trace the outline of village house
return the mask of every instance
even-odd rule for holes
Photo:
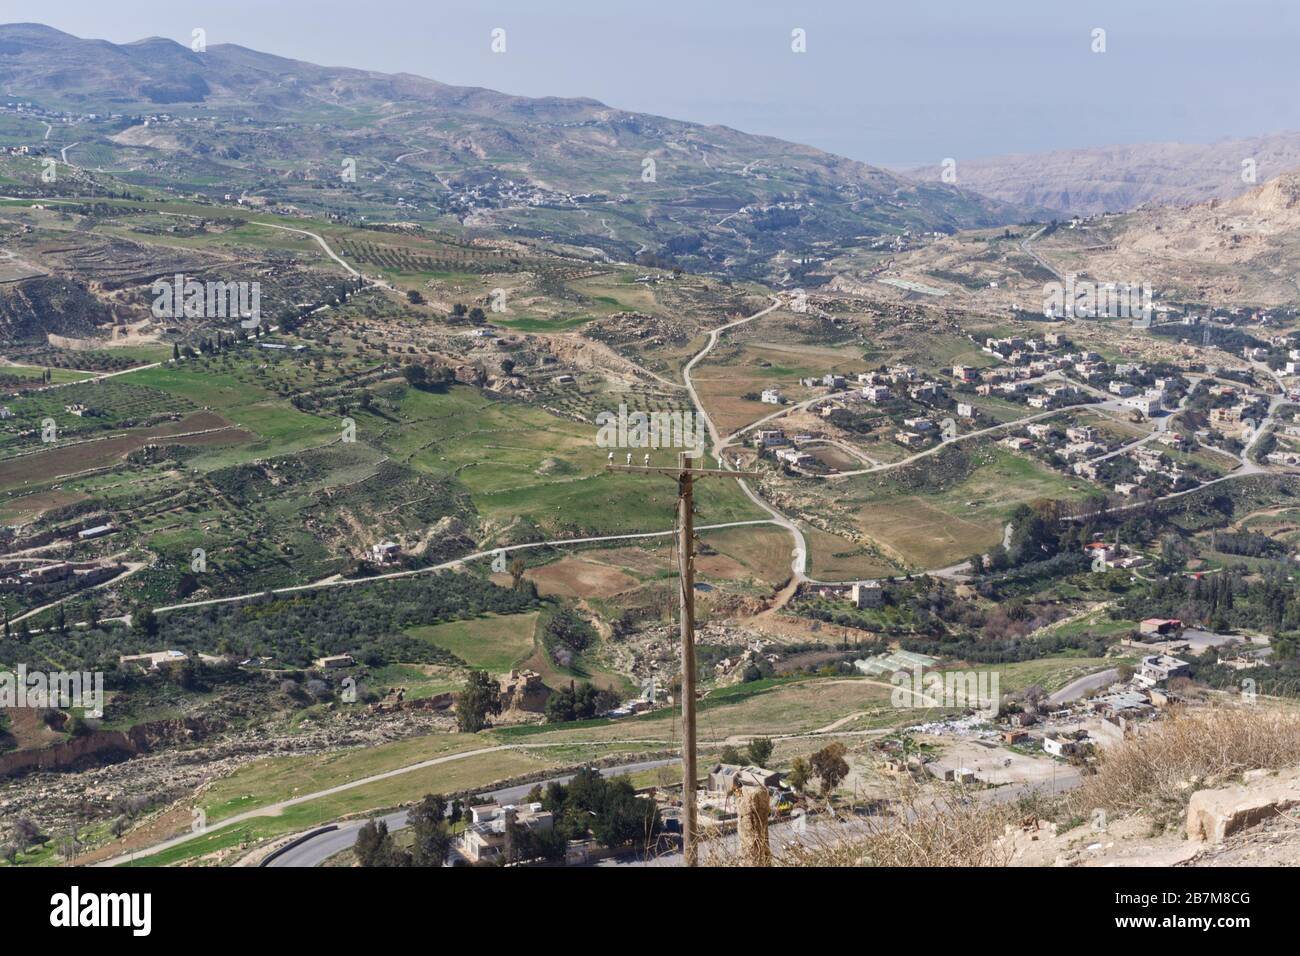
[[[863,397],[873,404],[889,400],[892,395],[890,388],[884,385],[870,385],[862,388],[862,393]]]
[[[883,604],[884,598],[884,591],[879,582],[872,581],[870,582],[861,582],[853,584],[849,592],[850,601],[858,608],[877,607]]]
[[[1165,638],[1172,638],[1180,635],[1183,628],[1183,622],[1178,619],[1149,618],[1141,621],[1139,625],[1139,632],[1144,635],[1153,635]]]
[[[341,654],[318,658],[315,662],[315,666],[322,669],[331,669],[354,666],[355,662],[354,658],[349,654]]]
[[[183,661],[187,658],[182,651],[169,649],[155,652],[149,652],[133,655],[124,655],[119,657],[119,667],[136,667],[142,670],[158,670],[161,665]]]
[[[1186,661],[1167,655],[1162,654],[1144,657],[1138,671],[1134,676],[1134,680],[1143,686],[1152,687],[1173,677],[1186,675],[1190,669],[1190,664]]]
[[[811,455],[805,452],[792,448],[784,448],[778,448],[775,454],[777,459],[788,465],[797,467],[807,465],[812,463],[813,459]]]
[[[401,549],[399,545],[390,541],[386,541],[372,545],[371,551],[373,560],[379,563],[385,563],[396,560],[401,555]]]
[[[1210,410],[1210,421],[1212,425],[1231,425],[1240,424],[1250,408],[1246,404],[1229,407],[1218,407]]]
[[[1069,441],[1061,451],[1067,461],[1082,458],[1086,458],[1105,452],[1105,446],[1093,441]]]
[[[1125,405],[1136,409],[1146,417],[1152,417],[1162,409],[1162,400],[1159,394],[1148,393],[1143,395],[1127,397],[1124,401]]]
[[[460,840],[460,852],[472,863],[488,862],[510,854],[509,842],[513,839],[516,827],[529,831],[550,831],[554,826],[553,814],[543,809],[542,803],[531,803],[523,806],[489,804],[471,807],[471,821]]]
[[[1086,739],[1078,739],[1065,734],[1052,735],[1048,734],[1043,737],[1043,750],[1049,754],[1060,757],[1067,757],[1084,752],[1088,746]]]
[[[709,789],[714,792],[726,794],[738,789],[756,787],[772,790],[779,790],[782,784],[782,776],[779,772],[751,765],[747,766],[720,763],[713,766],[708,775]]]

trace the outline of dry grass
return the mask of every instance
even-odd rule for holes
[[[1001,841],[1006,826],[1021,815],[1015,806],[984,803],[961,789],[937,796],[911,783],[902,783],[887,816],[851,817],[838,821],[825,817],[814,818],[805,831],[787,836],[788,830],[773,835],[772,867],[981,867],[1004,866],[1010,863],[1012,848]],[[733,842],[718,840],[709,846],[704,857],[710,865],[742,866]]]
[[[976,867],[1009,865],[1015,847],[1003,838],[1007,826],[1029,817],[1086,818],[1099,808],[1116,817],[1140,813],[1159,825],[1181,823],[1189,797],[1198,789],[1219,785],[1255,768],[1277,769],[1300,764],[1300,713],[1261,706],[1179,709],[1117,747],[1104,752],[1097,774],[1087,777],[1079,790],[1044,805],[1030,797],[1015,805],[984,803],[976,791],[949,790],[938,796],[911,783],[901,783],[888,815],[835,820],[818,815],[801,834],[778,829],[773,838],[773,866]],[[715,839],[707,845],[705,857],[709,865],[740,866],[735,841]]]
[[[1086,817],[1099,808],[1113,815],[1144,812],[1158,822],[1168,823],[1179,820],[1193,791],[1210,786],[1216,786],[1250,769],[1287,767],[1300,764],[1300,714],[1261,706],[1179,710],[1103,754],[1097,774],[1086,779],[1082,787],[1065,801],[1072,815]]]

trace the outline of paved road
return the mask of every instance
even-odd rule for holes
[[[473,553],[439,564],[417,569],[386,573],[363,578],[330,578],[305,584],[223,597],[156,607],[154,613],[164,613],[183,609],[246,601],[267,593],[284,594],[320,589],[368,584],[373,582],[421,575],[455,569],[473,561],[495,557],[499,554],[528,549],[620,540],[646,539],[674,535],[676,530],[566,539],[560,539],[512,545]],[[696,526],[697,531],[719,530],[727,528],[775,523],[767,519],[749,520]]]
[[[1047,700],[1049,704],[1055,706],[1072,702],[1111,685],[1119,679],[1119,673],[1117,669],[1111,668],[1103,671],[1076,679],[1049,696]]]
[[[1034,260],[1039,266],[1048,271],[1060,282],[1065,281],[1061,273],[1036,252],[1030,248],[1030,244],[1039,237],[1049,227],[1043,226],[1032,235],[1023,240],[1020,244],[1022,251]]]
[[[366,821],[356,820],[341,824],[339,829],[322,834],[291,849],[269,863],[267,867],[313,867],[354,845],[359,831]],[[652,769],[676,763],[677,758],[648,761],[642,761],[614,767],[601,768],[600,773],[606,777]],[[530,783],[488,792],[482,794],[500,804],[520,803],[537,783]],[[386,823],[390,833],[408,827],[407,811],[403,810],[377,818]],[[543,787],[554,780],[566,784],[574,775],[568,774],[539,782]]]
[[[237,814],[209,825],[203,833],[209,834],[255,818],[279,815],[286,808],[428,767],[490,753],[519,748],[524,745],[501,745],[445,755],[315,792]],[[135,852],[117,856],[94,865],[102,867],[110,867],[155,854],[190,841],[195,838],[195,833],[187,832]]]

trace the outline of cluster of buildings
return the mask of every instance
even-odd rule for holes
[[[879,607],[885,603],[885,590],[881,581],[868,580],[849,584],[818,584],[810,587],[808,593],[824,598],[840,601],[847,601],[859,609]]]
[[[17,564],[11,564],[0,570],[0,590],[16,590],[31,587],[54,585],[65,585],[65,590],[78,590],[96,585],[121,574],[125,569],[124,565],[113,563],[59,561],[28,567]]]
[[[760,429],[753,435],[752,444],[761,457],[764,453],[771,453],[778,462],[796,469],[814,464],[815,460],[812,455],[802,450],[799,446],[818,439],[815,435],[803,434],[787,437],[782,429]]]
[[[1129,570],[1147,565],[1148,561],[1146,557],[1119,543],[1108,543],[1101,541],[1094,541],[1084,546],[1084,553],[1091,559],[1094,570]]]
[[[1044,354],[1056,349],[1068,347],[1070,342],[1063,332],[1049,332],[1042,338],[1026,338],[1018,335],[1002,338],[989,337],[985,341],[981,351],[998,357],[1015,365],[1026,364],[1033,361],[1033,356]]]
[[[1209,418],[1211,428],[1228,437],[1243,437],[1254,427],[1255,404],[1249,400],[1230,406],[1215,407],[1210,409]]]
[[[902,428],[894,433],[894,440],[905,447],[910,448],[923,447],[939,435],[938,427],[931,419],[924,417],[912,417],[904,419]]]
[[[861,397],[873,405],[889,401],[905,393],[915,401],[934,402],[944,395],[944,386],[937,381],[925,380],[914,366],[905,364],[896,364],[882,371],[865,372],[857,374],[857,384],[861,386]]]

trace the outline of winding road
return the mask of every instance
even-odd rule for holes
[[[724,332],[746,324],[767,315],[782,306],[782,300],[774,297],[773,303],[766,308],[749,316],[734,321],[710,331],[706,345],[683,368],[682,373],[685,386],[700,419],[704,422],[712,443],[712,455],[725,470],[737,470],[725,460],[723,453],[728,440],[721,437],[699,398],[691,377],[692,372],[697,364],[711,352]],[[738,478],[738,484],[751,502],[769,515],[773,523],[785,529],[794,539],[790,569],[795,581],[806,581],[807,561],[807,545],[803,533],[794,522],[768,503],[752,489],[747,481]]]
[[[341,823],[336,830],[326,832],[301,843],[277,857],[266,866],[273,868],[297,868],[318,866],[339,853],[349,849],[355,844],[358,832],[367,820],[355,820]],[[523,784],[487,792],[483,796],[501,805],[521,803],[535,786],[545,786],[552,782],[567,784],[574,774],[565,774],[534,783]],[[677,763],[677,758],[637,762],[599,769],[599,774],[607,777],[653,769]],[[375,818],[386,824],[390,833],[403,829],[409,825],[407,809]]]

